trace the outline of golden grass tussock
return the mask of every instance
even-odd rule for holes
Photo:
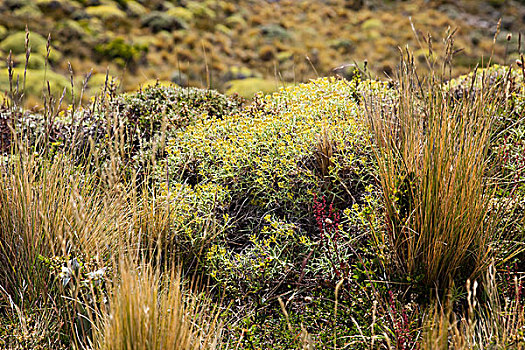
[[[378,240],[382,246],[391,245],[395,268],[402,273],[423,281],[427,286],[445,288],[448,284],[469,278],[479,277],[498,250],[494,245],[501,233],[499,213],[491,204],[496,189],[486,180],[489,169],[488,152],[497,112],[504,107],[507,83],[506,77],[495,83],[491,83],[488,76],[474,74],[470,90],[458,98],[434,75],[429,75],[425,81],[417,75],[413,62],[413,57],[409,54],[402,59],[398,78],[399,92],[392,104],[381,104],[369,102],[367,108],[369,124],[374,136],[379,179],[382,187],[387,219],[387,228]],[[473,89],[476,78],[480,88]],[[374,96],[374,101],[381,101],[381,96]]]
[[[5,293],[12,298],[24,298],[30,303],[47,297],[47,289],[51,281],[41,260],[56,256],[88,252],[98,252],[102,255],[115,249],[124,234],[122,230],[127,217],[122,196],[115,192],[110,195],[101,191],[94,176],[78,170],[71,159],[66,156],[58,156],[53,159],[43,160],[25,150],[8,159],[4,159],[0,165],[0,280]]]
[[[122,263],[120,270],[119,278],[115,284],[108,314],[104,318],[99,332],[95,339],[97,349],[104,350],[147,349],[214,349],[220,341],[221,335],[221,325],[218,320],[218,308],[213,308],[202,299],[192,294],[184,287],[180,269],[173,269],[163,275],[149,264],[143,263],[138,264],[128,263]]]

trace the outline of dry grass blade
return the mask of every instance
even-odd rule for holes
[[[490,85],[486,77],[481,80],[481,89],[464,94],[460,99],[455,97],[436,81],[433,72],[424,83],[417,75],[413,57],[407,53],[402,60],[398,78],[399,88],[395,106],[387,106],[369,102],[367,107],[369,124],[375,137],[376,153],[387,218],[386,240],[392,245],[397,271],[414,276],[421,276],[424,284],[445,288],[450,281],[476,276],[486,268],[486,263],[492,253],[491,244],[497,240],[497,218],[491,215],[491,199],[494,190],[489,187],[485,178],[487,171],[487,153],[496,112],[505,101],[504,83]],[[376,101],[381,101],[381,97],[377,96]]]
[[[120,240],[117,236],[124,233],[120,229],[127,217],[123,207],[124,202],[115,193],[110,197],[96,191],[95,179],[77,171],[71,160],[65,156],[46,161],[21,151],[18,155],[12,157],[0,167],[0,283],[13,299],[24,298],[29,303],[46,297],[50,282],[46,267],[41,264],[40,259],[66,255],[74,251],[96,252],[113,251]]]
[[[521,349],[525,348],[525,338],[522,333],[525,326],[525,310],[518,294],[513,298],[503,298],[498,289],[496,283],[495,269],[492,264],[483,278],[483,292],[484,298],[477,298],[478,283],[467,281],[468,301],[468,309],[463,313],[454,312],[450,299],[442,306],[436,303],[430,311],[426,321],[425,334],[421,343],[421,349],[443,349],[447,348],[458,349]],[[516,289],[520,282],[514,281]]]
[[[211,311],[206,303],[194,296],[185,293],[182,284],[180,270],[172,270],[167,277],[162,275],[147,264],[142,264],[122,263],[120,278],[113,293],[109,315],[103,319],[102,328],[96,339],[97,348],[111,350],[140,349],[210,349],[215,348],[220,337],[221,327],[217,322],[217,313],[215,309]]]
[[[331,139],[329,129],[325,124],[318,138],[316,154],[317,165],[320,170],[321,175],[324,177],[329,175],[329,169],[333,166],[332,157],[335,149],[335,145]]]

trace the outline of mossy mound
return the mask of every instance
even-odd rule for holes
[[[123,21],[126,17],[126,13],[115,6],[103,5],[98,6],[91,6],[86,8],[86,13],[91,16],[99,18],[105,21]]]
[[[11,51],[13,55],[24,54],[26,53],[25,43],[26,33],[24,32],[17,32],[6,37],[0,44],[0,48],[2,51],[7,53]],[[47,52],[47,39],[37,33],[30,33],[29,38],[29,47],[31,48],[31,52],[38,54],[46,58]],[[57,62],[62,56],[60,52],[51,47],[49,58],[51,62]]]
[[[25,94],[27,96],[43,96],[43,92],[47,90],[47,86],[46,81],[48,81],[51,88],[51,91],[54,96],[61,96],[65,88],[68,94],[70,91],[70,80],[59,74],[49,70],[47,72],[43,69],[28,69],[26,73]],[[15,68],[13,71],[13,85],[16,86],[16,81],[19,80],[19,87],[22,92],[23,85],[24,71],[23,62],[20,68]],[[9,78],[7,70],[2,70],[0,73],[0,91],[9,91],[10,87]]]

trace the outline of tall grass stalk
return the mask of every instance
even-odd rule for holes
[[[0,304],[8,305],[5,311],[12,310],[7,315],[23,334],[33,334],[24,346],[33,346],[35,342],[55,344],[63,340],[78,348],[84,346],[91,333],[91,326],[81,319],[87,317],[85,301],[89,297],[81,293],[80,279],[73,278],[72,285],[65,289],[56,273],[52,271],[49,262],[55,258],[68,260],[76,258],[89,257],[100,268],[129,241],[126,223],[129,219],[126,192],[100,191],[99,179],[77,167],[71,156],[63,154],[50,158],[37,155],[28,146],[15,146],[16,151],[1,160],[0,170]],[[13,338],[14,345],[19,341]],[[29,328],[29,319],[33,320]]]
[[[115,285],[109,313],[103,320],[100,330],[95,339],[96,348],[105,350],[144,349],[212,349],[217,347],[221,332],[221,326],[218,322],[218,316],[217,309],[210,309],[209,305],[201,299],[184,291],[180,270],[174,269],[163,275],[149,264],[141,263],[137,265],[127,262],[122,262],[118,281]]]
[[[390,246],[395,267],[398,272],[420,279],[424,284],[433,287],[446,288],[450,282],[477,276],[484,271],[494,252],[493,245],[498,239],[497,217],[491,209],[491,199],[495,191],[487,183],[485,176],[487,172],[487,155],[495,116],[505,101],[505,81],[490,83],[489,78],[475,73],[473,79],[478,79],[479,88],[475,89],[473,80],[470,88],[459,97],[450,92],[432,72],[425,81],[417,75],[413,57],[408,53],[402,56],[397,80],[399,84],[398,93],[393,104],[381,103],[381,96],[374,96],[366,104],[369,125],[374,137],[375,150],[386,213],[387,228],[375,242]]]
[[[30,302],[46,297],[46,289],[49,282],[40,258],[71,253],[72,251],[107,252],[115,248],[120,227],[126,216],[121,211],[122,207],[121,202],[115,194],[108,196],[96,191],[96,181],[94,177],[77,170],[68,156],[57,156],[53,160],[41,158],[34,154],[21,150],[4,161],[0,167],[0,283],[11,298],[16,299],[24,295],[26,300]]]
[[[503,297],[498,290],[496,283],[496,270],[491,264],[482,280],[483,289],[481,291],[477,282],[467,282],[467,308],[463,313],[453,309],[453,303],[446,301],[444,305],[435,304],[431,309],[425,322],[425,332],[421,344],[421,349],[521,349],[525,348],[525,338],[523,333],[525,328],[525,311],[521,295],[517,293],[513,298]],[[520,281],[514,281],[516,291],[520,286]],[[480,299],[479,294],[485,296]]]

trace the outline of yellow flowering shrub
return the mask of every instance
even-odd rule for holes
[[[175,132],[169,142],[168,151],[168,165],[171,173],[176,177],[221,183],[228,187],[235,199],[249,199],[251,204],[264,208],[279,208],[284,211],[304,210],[304,206],[311,202],[312,194],[320,189],[324,180],[316,168],[315,155],[319,136],[325,128],[330,130],[330,142],[335,148],[331,166],[340,173],[358,171],[365,167],[363,155],[367,146],[365,129],[359,120],[362,116],[358,93],[359,81],[348,82],[331,78],[322,78],[309,83],[284,88],[271,95],[259,96],[252,106],[241,112],[216,118],[198,118],[196,123]],[[383,83],[373,83],[378,86]]]
[[[228,191],[220,185],[209,183],[204,183],[193,186],[187,184],[175,183],[168,188],[167,184],[163,184],[161,190],[161,198],[167,202],[169,206],[169,215],[170,225],[169,236],[165,238],[171,247],[183,254],[197,254],[205,247],[215,240],[220,234],[226,230],[230,222],[229,216],[225,213],[221,215],[230,200]]]
[[[176,204],[180,214],[175,214],[189,240],[203,232],[202,214],[194,218],[194,207],[185,208],[193,201],[200,201],[197,192],[202,188],[220,189],[214,197],[221,198],[222,211],[216,209],[213,213],[226,229],[223,234],[216,235],[205,253],[204,267],[209,275],[231,292],[267,294],[275,286],[298,274],[314,279],[320,276],[330,279],[336,278],[327,251],[333,248],[329,244],[321,244],[312,209],[313,199],[317,194],[329,196],[335,210],[342,210],[358,203],[363,207],[352,211],[356,216],[376,209],[377,203],[364,198],[374,192],[364,186],[371,180],[374,167],[369,146],[367,130],[364,125],[363,93],[373,90],[382,90],[387,97],[391,91],[386,83],[355,79],[351,82],[332,78],[321,78],[306,84],[284,87],[278,92],[266,96],[257,95],[253,103],[236,112],[219,116],[204,115],[185,127],[173,130],[168,141],[166,162],[171,186],[191,193],[191,201]],[[345,260],[351,253],[350,243],[357,229],[367,230],[362,222],[359,226],[345,217],[337,234],[337,248],[344,252],[338,259]],[[303,259],[313,250],[310,263],[300,272]],[[220,217],[229,213],[228,223]]]
[[[290,257],[303,251],[312,244],[307,237],[300,235],[298,227],[294,224],[277,218],[269,214],[262,219],[262,229],[257,233],[251,235],[247,247],[240,253],[227,249],[226,245],[217,244],[213,245],[206,254],[206,263],[210,276],[230,292],[240,292],[244,295],[261,292],[267,294],[273,285],[284,282],[295,269],[294,262]]]

